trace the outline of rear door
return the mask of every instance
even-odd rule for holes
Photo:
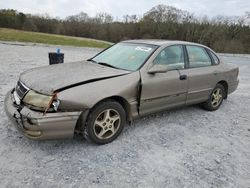
[[[186,50],[188,61],[188,68],[184,71],[188,78],[188,86],[187,99],[186,104],[191,104],[195,103],[202,102],[208,99],[210,94],[218,81],[218,73],[217,66],[213,66],[215,65],[212,59],[208,53],[206,49],[200,46],[190,45],[186,45]]]

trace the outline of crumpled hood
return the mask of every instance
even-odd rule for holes
[[[129,73],[129,71],[121,70],[112,68],[105,66],[100,65],[86,61],[82,61],[80,62],[68,63],[52,65],[31,69],[22,73],[20,76],[20,81],[24,83],[27,87],[36,91],[44,94],[51,95],[55,91],[68,88],[74,86],[99,80],[113,77],[118,76]]]

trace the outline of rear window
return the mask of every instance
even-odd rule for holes
[[[204,48],[197,46],[186,46],[188,54],[189,60],[189,67],[192,68],[202,67],[211,66],[212,64],[211,60],[208,54]]]
[[[218,57],[211,51],[209,51],[214,61],[214,62],[216,65],[220,63],[220,61]]]

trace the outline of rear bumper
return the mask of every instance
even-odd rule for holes
[[[37,140],[50,139],[69,138],[73,137],[76,124],[80,114],[82,113],[81,111],[75,112],[64,112],[48,113],[44,115],[42,112],[33,111],[28,108],[24,106],[22,107],[15,104],[12,95],[12,91],[8,92],[5,98],[5,111],[7,115],[16,128],[27,137],[33,139]]]
[[[233,92],[237,89],[239,82],[239,80],[234,81],[236,82],[232,82],[228,84],[228,94],[232,93]]]

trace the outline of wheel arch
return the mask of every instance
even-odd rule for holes
[[[225,90],[225,94],[224,99],[226,99],[228,95],[228,83],[224,80],[219,81],[217,84],[221,84],[224,88]]]
[[[131,121],[131,114],[130,116],[131,112],[130,105],[127,100],[123,97],[116,95],[112,96],[111,96],[103,99],[97,102],[92,108],[93,108],[97,105],[103,102],[108,100],[112,100],[118,102],[120,104],[121,104],[125,111],[126,115],[126,119],[127,121]]]
[[[106,101],[111,100],[118,102],[120,104],[121,104],[125,111],[126,115],[126,121],[128,122],[132,121],[131,113],[131,109],[129,104],[127,100],[124,98],[120,96],[115,95],[115,96],[108,97],[101,100],[96,103],[89,109],[83,112],[82,112],[77,121],[75,128],[75,132],[81,132],[83,131],[82,127],[83,128],[82,122],[85,122],[85,124],[89,114],[90,110],[99,104]]]

